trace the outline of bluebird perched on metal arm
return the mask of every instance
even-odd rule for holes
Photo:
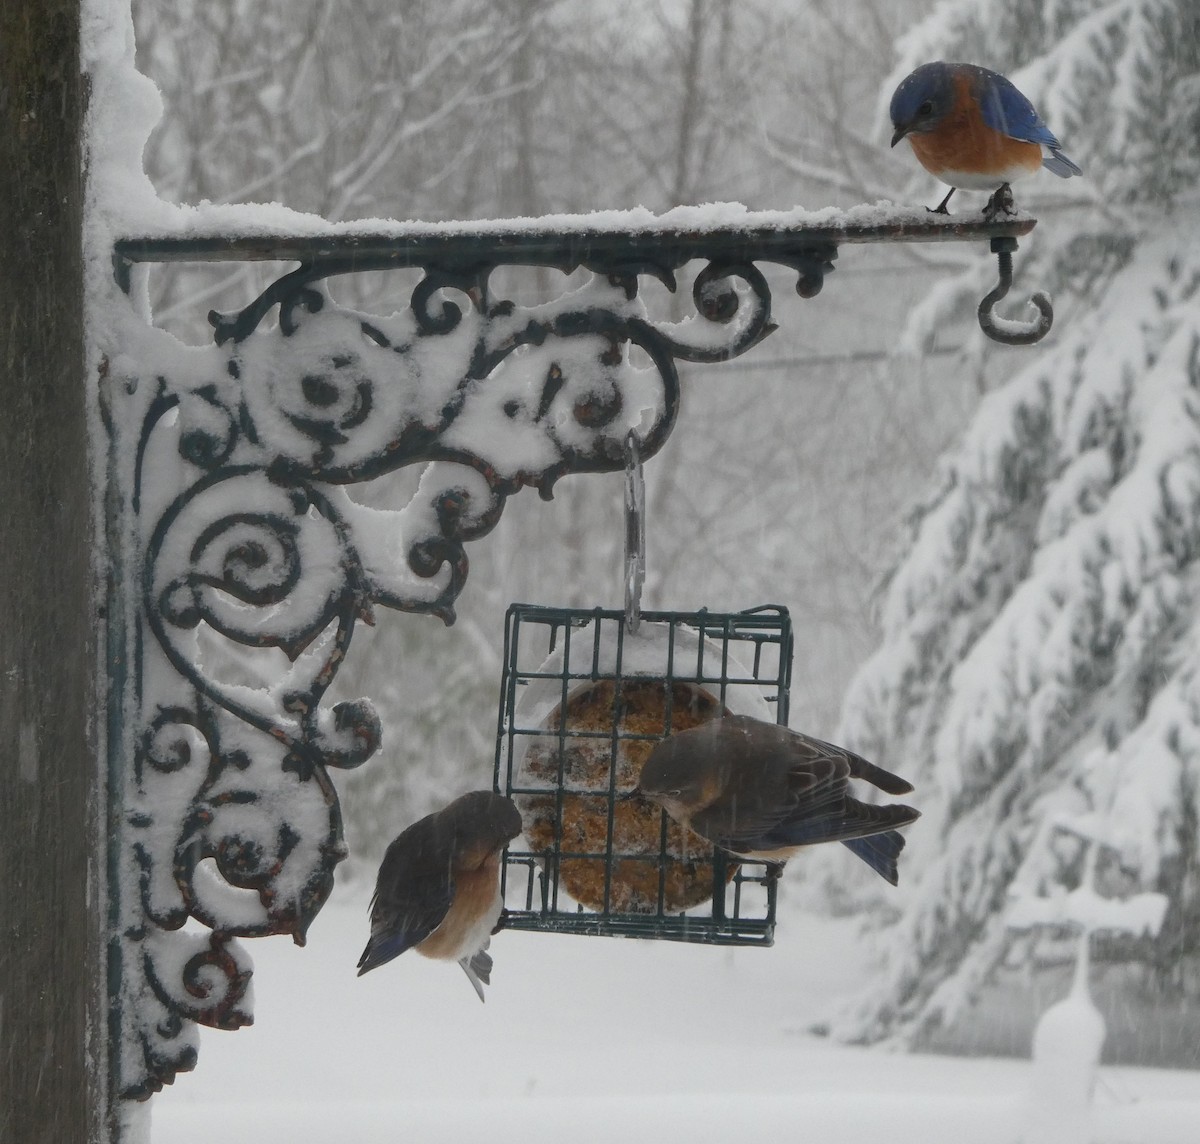
[[[919,163],[952,188],[932,213],[948,214],[947,205],[956,188],[993,191],[983,213],[990,220],[999,213],[1014,214],[1010,183],[1044,166],[1062,179],[1083,174],[1080,168],[1062,153],[1059,143],[1027,98],[1004,76],[976,65],[937,61],[919,66],[900,83],[892,98],[889,111],[894,128],[891,147],[907,136]]]
[[[849,795],[848,779],[861,779],[895,796],[913,791],[911,784],[844,749],[766,721],[734,714],[669,736],[656,745],[643,766],[636,791],[662,807],[673,819],[735,855],[781,864],[806,845],[839,840],[893,885],[898,883],[897,858],[906,841],[895,829],[917,820],[920,811],[902,804],[874,805],[861,802]]]
[[[358,963],[359,976],[413,948],[426,957],[458,961],[482,1002],[484,998],[483,986],[490,983],[492,959],[486,951],[502,910],[499,879],[500,855],[505,845],[522,830],[521,815],[512,800],[490,791],[476,791],[461,796],[446,807],[408,826],[389,846],[381,863],[371,907],[371,937]]]

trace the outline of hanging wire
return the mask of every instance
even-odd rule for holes
[[[634,432],[630,431],[625,442],[625,623],[629,634],[635,634],[640,624],[640,603],[645,574],[645,485],[638,441]]]

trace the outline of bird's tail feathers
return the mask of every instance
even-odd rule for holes
[[[493,959],[486,951],[486,947],[479,950],[470,957],[463,957],[458,962],[465,972],[481,1002],[485,1002],[484,985],[490,984],[490,976],[493,965]]]
[[[413,944],[406,933],[397,933],[380,939],[373,933],[358,962],[358,976],[392,960],[410,948]]]
[[[1048,154],[1043,157],[1042,165],[1056,175],[1062,178],[1083,175],[1082,169],[1066,156],[1056,147],[1051,147]]]
[[[893,886],[898,885],[898,869],[897,860],[905,845],[905,838],[898,831],[893,830],[882,833],[858,838],[843,840],[843,844],[864,861]]]

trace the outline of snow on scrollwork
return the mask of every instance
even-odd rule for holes
[[[250,964],[236,938],[287,933],[299,943],[333,886],[333,869],[346,853],[337,798],[326,769],[363,764],[381,745],[381,725],[368,697],[331,704],[327,697],[359,621],[373,623],[377,607],[435,614],[449,623],[467,572],[464,544],[494,526],[509,495],[529,486],[547,495],[563,473],[621,469],[630,432],[650,457],[666,439],[678,408],[676,359],[711,360],[740,353],[769,332],[769,293],[757,269],[712,263],[696,282],[696,316],[674,324],[650,322],[638,293],[638,269],[616,266],[542,306],[520,307],[490,294],[488,269],[430,269],[398,311],[384,317],[341,308],[324,292],[319,266],[284,276],[239,315],[213,315],[214,344],[189,349],[154,327],[129,321],[121,351],[111,356],[105,390],[114,484],[121,489],[128,557],[113,602],[136,619],[128,647],[137,709],[127,740],[133,761],[124,778],[121,862],[128,892],[121,894],[121,1092],[146,1096],[196,1061],[195,1022],[232,1029],[251,1021]],[[426,465],[414,497],[399,510],[366,507],[351,496],[352,486],[416,462]]]
[[[661,425],[675,396],[673,371],[660,353],[657,369],[637,369],[629,363],[629,346],[657,337],[644,319],[641,301],[620,287],[593,277],[587,285],[545,306],[520,308],[503,301],[483,307],[479,289],[455,290],[448,283],[408,310],[384,318],[336,308],[321,291],[305,285],[280,302],[280,323],[271,334],[244,337],[232,345],[228,368],[237,385],[223,387],[236,410],[248,448],[271,456],[282,471],[334,484],[358,481],[419,460],[452,459],[474,466],[503,494],[527,485],[552,483],[566,459],[592,467],[609,467],[619,459],[625,435],[632,430],[646,437]],[[219,334],[246,326],[214,315]]]

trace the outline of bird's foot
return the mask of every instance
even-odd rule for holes
[[[982,212],[986,221],[991,222],[1000,214],[1011,216],[1016,214],[1015,201],[1010,185],[1006,183],[1000,186],[989,199]]]
[[[765,865],[764,879],[769,882],[778,881],[782,875],[784,867],[784,863],[767,862]]]
[[[952,187],[936,208],[926,208],[928,213],[940,214],[948,216],[949,212],[947,208],[951,197],[954,193],[956,188]]]

